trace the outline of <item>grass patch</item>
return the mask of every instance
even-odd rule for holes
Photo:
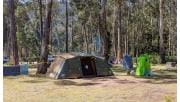
[[[154,72],[160,76],[156,76],[156,78],[141,78],[143,77],[138,78],[131,76],[126,75],[126,71],[121,67],[115,66],[111,69],[116,76],[98,77],[92,78],[70,79],[64,79],[56,80],[50,79],[42,75],[35,75],[36,69],[29,69],[30,75],[26,76],[12,76],[4,77],[3,82],[4,93],[3,98],[4,102],[34,102],[72,102],[145,102],[143,101],[150,102],[176,102],[176,76],[176,70],[168,70],[164,69],[164,66],[160,65],[152,66],[153,73]],[[168,96],[167,93],[171,93]]]
[[[119,66],[115,66],[111,68],[115,76],[120,76],[125,74],[126,72],[126,70]]]

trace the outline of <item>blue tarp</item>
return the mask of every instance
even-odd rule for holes
[[[124,68],[127,69],[133,69],[133,64],[131,56],[127,55],[126,54],[123,58],[123,59],[122,63]]]
[[[26,63],[25,65],[21,65],[7,66],[3,66],[3,75],[6,76],[10,76],[13,75],[11,76],[20,75],[28,75],[28,66]]]
[[[18,65],[16,66],[3,66],[3,75],[5,76],[14,75],[12,76],[16,75],[20,75],[20,66]]]

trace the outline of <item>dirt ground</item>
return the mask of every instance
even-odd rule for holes
[[[34,76],[36,69],[30,69],[30,74],[27,76],[12,76],[4,77],[4,81],[3,85],[4,89],[4,102],[176,102],[176,90],[177,85],[176,74],[176,69],[167,70],[164,65],[157,65],[152,67],[153,71],[153,77],[147,78],[140,78],[132,76],[127,76],[124,70],[120,69],[119,67],[115,67],[112,69],[115,75],[116,76],[108,77],[85,78],[81,79],[67,79],[55,80],[47,78]]]

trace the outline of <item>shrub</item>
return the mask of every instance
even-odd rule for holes
[[[177,62],[177,57],[175,56],[166,56],[166,61],[169,62]]]
[[[149,54],[150,58],[150,62],[153,64],[159,64],[160,62],[160,56],[157,54]]]

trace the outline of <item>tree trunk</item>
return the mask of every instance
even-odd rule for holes
[[[84,41],[85,41],[84,38],[84,27],[82,23],[81,28],[81,42],[82,40],[81,44],[82,42],[81,47],[81,51],[84,51],[84,46],[85,48]]]
[[[68,0],[66,0],[66,52],[68,52]]]
[[[116,19],[116,6],[114,6],[114,16],[113,20],[114,18],[113,29],[112,42],[113,47],[112,45],[113,49],[113,56],[117,56],[116,53],[117,49],[116,51],[116,32],[117,28]]]
[[[74,51],[74,31],[73,33],[74,29],[73,28],[74,24],[73,19],[74,21],[73,16],[72,14],[72,20],[71,24],[72,22],[71,26],[72,24],[71,28],[72,26],[71,33],[71,50]]]
[[[47,0],[46,3],[47,3],[46,6],[46,13],[45,22],[44,29],[44,33],[42,37],[41,52],[40,61],[40,65],[38,67],[37,74],[45,74],[47,71],[48,65],[47,60],[48,62],[48,57],[49,49],[48,51],[49,40],[50,30],[51,26],[50,28],[51,22],[51,17],[52,1],[54,0]]]
[[[163,9],[162,4],[163,6],[163,0],[159,0],[159,10],[160,14],[159,21],[159,29],[160,43],[160,51],[159,49],[160,57],[160,61],[161,65],[163,63],[165,63],[165,53],[164,44],[163,31]]]
[[[118,31],[116,32],[118,32],[117,37],[118,38],[117,43],[117,53],[116,51],[117,55],[116,57],[117,63],[119,63],[121,55],[119,54],[121,54],[121,50],[120,45],[121,47],[120,41],[121,37],[120,36],[120,27],[118,27]]]
[[[9,39],[10,43],[10,62],[14,65],[18,65],[19,64],[18,49],[16,35],[16,26],[15,11],[14,0],[8,0],[9,13],[10,21],[10,30],[9,34],[10,40]]]
[[[10,34],[11,36],[10,29],[8,29],[7,38],[8,36],[7,41],[7,45],[6,52],[8,57],[10,57],[11,47],[11,39]],[[10,24],[8,27],[10,28]],[[10,20],[9,21],[10,23]]]
[[[101,35],[103,42],[103,48],[104,52],[103,55],[107,61],[109,59],[110,51],[110,50],[109,46],[110,48],[109,44],[110,38],[108,36],[107,28],[106,15],[107,17],[106,12],[106,6],[107,0],[102,0],[101,3],[102,8],[101,9],[100,13],[99,26],[100,35]]]
[[[39,6],[40,18],[40,34],[41,32],[40,36],[44,35],[43,34],[43,24],[42,11],[42,0],[38,0],[39,2]]]
[[[136,57],[136,49],[135,45],[136,47],[135,42],[135,31],[133,29],[133,45],[132,43],[133,49],[133,57]]]
[[[88,35],[87,34],[88,32],[86,28],[86,25],[84,25],[84,33],[85,39],[86,49],[86,53],[89,53],[89,48]]]
[[[119,2],[115,2],[115,9],[114,7],[115,13],[114,11],[115,15],[114,28],[114,45],[115,43],[114,48],[116,51],[115,52],[116,62],[114,63],[119,63],[120,59],[122,59],[123,49],[123,45],[121,44],[124,44],[122,40],[124,39],[122,39],[123,37],[121,33],[122,33],[121,29],[122,31],[121,22],[121,18],[122,20],[121,13],[121,1],[117,1]]]

